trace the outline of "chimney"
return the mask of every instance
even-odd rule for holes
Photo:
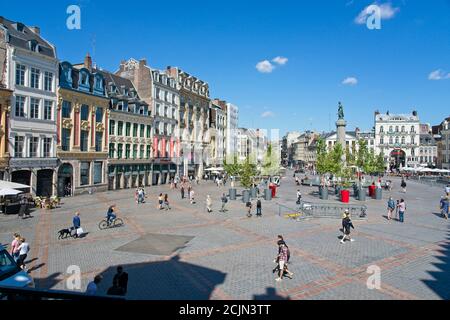
[[[40,28],[36,26],[32,26],[34,27],[29,27],[30,30],[35,33],[35,34],[40,36]]]
[[[92,59],[89,54],[88,52],[84,60],[84,67],[90,71],[92,71]]]
[[[139,61],[139,65],[142,66],[146,66],[147,64],[147,60],[145,59],[140,59]]]

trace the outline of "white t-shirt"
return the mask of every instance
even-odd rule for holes
[[[450,188],[448,185],[446,188],[445,186],[445,191],[447,194],[450,193]]]
[[[30,250],[29,245],[29,244],[25,242],[23,243],[19,246],[19,255],[23,255],[28,254],[29,250]]]

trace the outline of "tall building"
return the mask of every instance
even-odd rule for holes
[[[151,132],[152,144],[151,152],[152,164],[151,170],[152,174],[151,184],[155,185],[168,183],[171,177],[174,177],[180,169],[181,163],[180,157],[181,149],[179,129],[180,124],[179,115],[179,104],[180,100],[177,80],[165,72],[148,67],[146,59],[138,60],[130,59],[127,61],[122,61],[119,69],[116,74],[132,81],[141,99],[149,105],[153,116],[153,123]]]
[[[9,119],[11,108],[12,90],[7,89],[7,50],[5,39],[6,31],[4,28],[0,27],[0,181],[9,178],[7,172],[9,169],[9,154],[8,131]],[[1,24],[1,17],[0,22]]]
[[[434,136],[437,140],[437,166],[443,169],[450,169],[450,117],[446,118],[440,125],[433,127],[433,132]]]
[[[226,112],[226,102],[218,99],[214,99],[211,104],[210,113],[209,125],[210,151],[210,165],[217,166],[222,166],[226,157],[226,125],[227,121]]]
[[[92,60],[88,54],[82,64],[73,65],[68,62],[60,63],[59,79],[57,125],[58,147],[57,155],[59,159],[58,174],[58,194],[62,196],[69,185],[73,195],[81,194],[92,190],[105,191],[108,187],[107,170],[108,148],[109,99],[106,94],[104,76],[92,67]]]
[[[418,114],[415,110],[410,114],[401,114],[397,115],[388,113],[382,114],[377,111],[375,114],[375,153],[378,154],[381,152],[385,155],[385,161],[389,166],[390,169],[397,169],[403,167],[415,167],[419,165],[420,130],[420,122]]]
[[[304,168],[310,169],[314,169],[316,164],[317,158],[317,141],[320,136],[321,135],[313,131],[307,131],[299,135],[297,139],[293,144],[291,148],[292,156],[292,160],[294,164]]]
[[[109,140],[108,175],[108,189],[111,190],[137,187],[150,185],[152,181],[152,171],[151,156],[152,140],[151,133],[153,122],[151,111],[149,105],[141,99],[131,80],[124,78],[103,70],[95,69],[94,72],[101,74],[105,81],[105,87],[107,95],[109,99],[109,130],[108,128]]]
[[[422,166],[434,167],[437,166],[438,148],[437,142],[432,133],[432,127],[428,124],[420,124],[420,136],[419,159],[419,164]]]
[[[239,110],[237,106],[228,102],[226,105],[226,129],[225,133],[226,145],[226,157],[232,157],[239,152],[237,144],[238,142],[237,136],[238,132],[239,120]]]
[[[166,71],[169,76],[176,79],[180,93],[180,103],[179,116],[181,133],[181,144],[184,166],[181,175],[188,176],[202,177],[206,165],[207,157],[204,153],[208,146],[208,142],[207,132],[209,128],[209,114],[210,104],[209,85],[205,82],[177,67],[168,66]]]
[[[56,50],[53,45],[41,37],[39,28],[26,26],[22,23],[0,18],[0,28],[3,34],[2,41],[7,40],[3,45],[6,49],[6,78],[4,83],[8,89],[13,91],[12,108],[9,118],[9,125],[6,121],[6,114],[2,114],[2,122],[9,140],[8,152],[11,157],[9,163],[9,172],[3,173],[4,177],[14,182],[30,185],[32,195],[48,196],[56,194],[56,178],[54,171],[58,164],[56,156],[56,118],[58,61],[56,55]]]
[[[251,160],[257,162],[257,164],[261,164],[264,158],[265,154],[267,150],[268,143],[267,134],[264,130],[256,129],[239,128],[237,131],[237,156],[239,161],[244,161],[247,157],[251,157]],[[281,152],[277,143],[276,145],[277,149],[273,152]]]
[[[289,132],[282,138],[281,145],[281,160],[284,165],[288,166],[293,165],[295,161],[294,156],[294,143],[298,142],[299,137],[300,139],[301,133],[297,131],[292,131],[294,132]]]

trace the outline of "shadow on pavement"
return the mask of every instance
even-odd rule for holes
[[[266,293],[261,295],[255,295],[253,296],[254,300],[272,300],[270,301],[277,300],[290,300],[289,296],[288,298],[278,295],[275,288],[271,287],[267,287],[269,288],[266,288]]]
[[[423,280],[424,283],[442,299],[446,300],[450,300],[450,237],[450,229],[449,231],[445,243],[441,245],[441,249],[438,251],[440,255],[434,257],[441,261],[433,264],[440,271],[429,271],[429,274],[435,279],[431,280]]]

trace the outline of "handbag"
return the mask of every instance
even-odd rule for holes
[[[83,234],[84,232],[82,228],[81,227],[77,229],[76,230],[76,234],[79,236]]]

